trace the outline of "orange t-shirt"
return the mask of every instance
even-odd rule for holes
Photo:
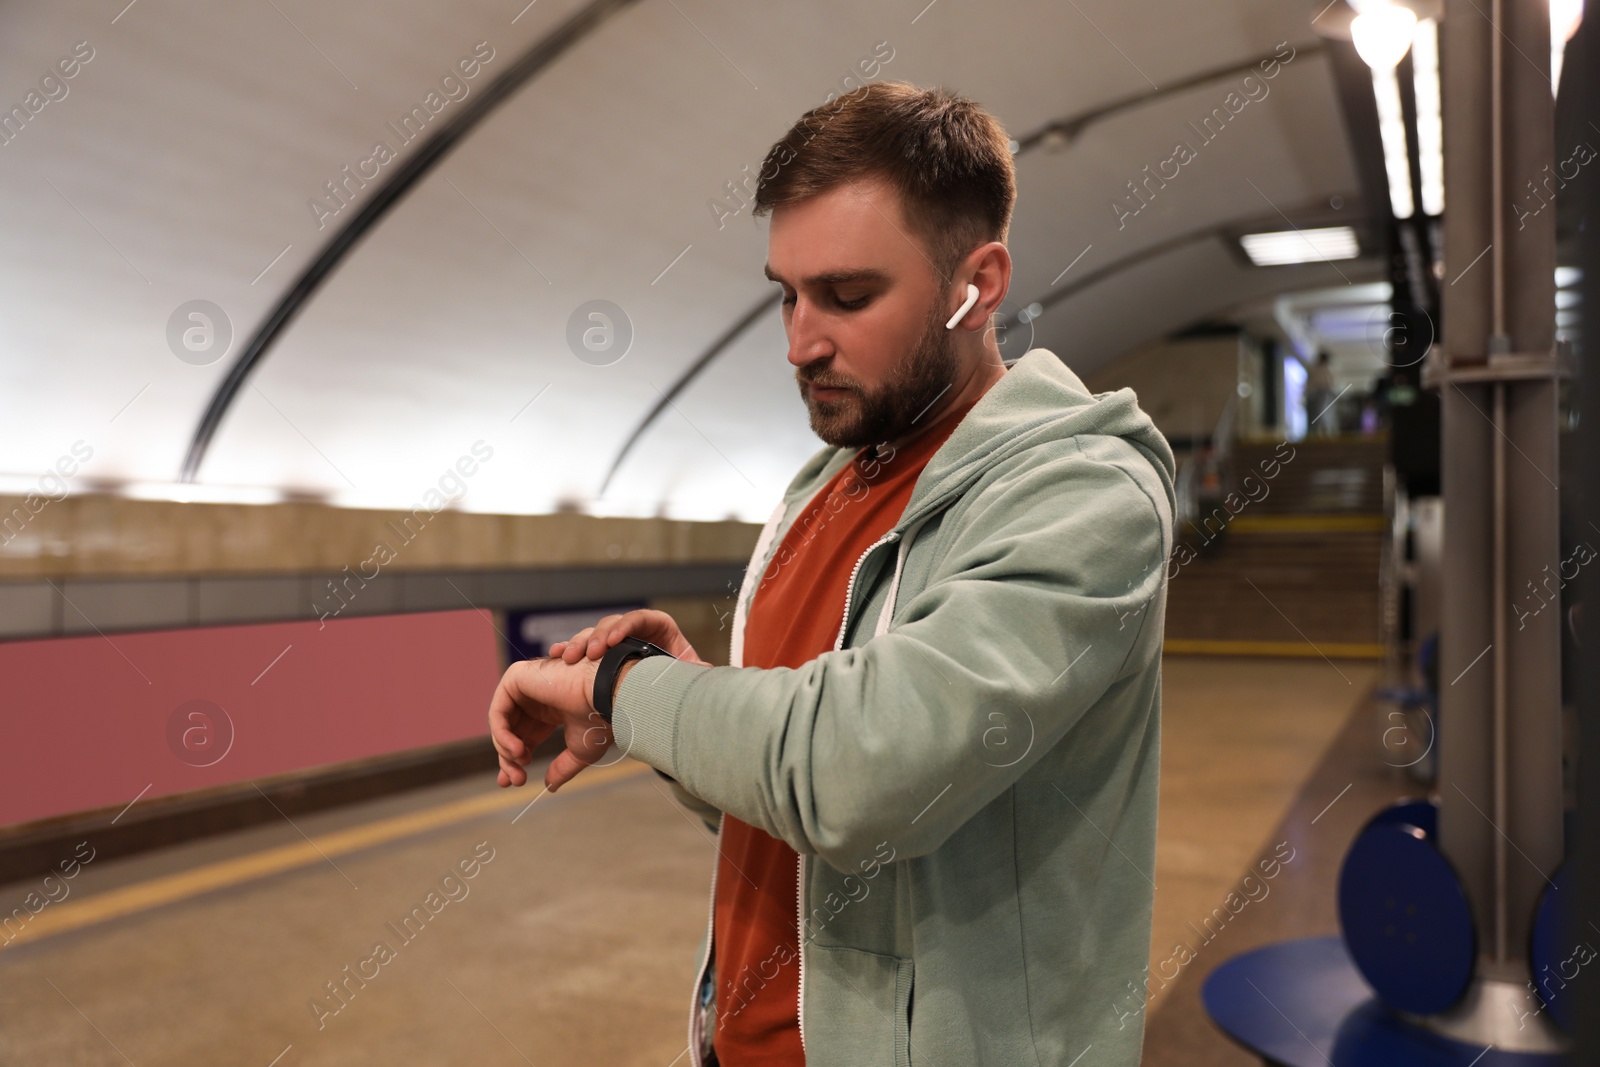
[[[873,448],[864,449],[817,493],[790,527],[753,596],[745,627],[744,666],[798,668],[833,648],[842,619],[848,581],[859,557],[900,519],[922,469],[976,400],[954,409],[899,450],[877,457]],[[798,855],[788,844],[730,815],[724,816],[714,907],[714,940],[718,981],[715,1047],[721,1067],[801,1067],[805,1062],[798,1026]]]

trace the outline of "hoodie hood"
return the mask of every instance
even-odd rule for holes
[[[901,531],[958,497],[988,468],[1016,453],[1047,442],[1084,435],[1117,437],[1134,446],[1158,475],[1172,509],[1176,511],[1176,466],[1171,447],[1138,405],[1134,391],[1128,388],[1092,395],[1078,376],[1051,350],[1035,347],[1011,364],[1005,374],[976,403],[924,467],[895,531]],[[798,473],[782,506],[798,504],[857,453],[856,449],[825,448]]]
[[[961,490],[988,467],[1017,453],[1045,442],[1083,435],[1117,436],[1134,445],[1159,474],[1171,504],[1175,506],[1175,462],[1170,446],[1146,413],[1138,407],[1134,392],[1128,388],[1092,395],[1078,376],[1049,349],[1033,348],[1010,366],[1005,375],[980,398],[940,449],[930,459],[906,508],[906,517],[912,519]]]

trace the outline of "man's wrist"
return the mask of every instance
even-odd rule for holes
[[[674,659],[665,649],[646,640],[631,636],[625,636],[614,643],[600,658],[595,679],[590,690],[590,700],[596,712],[609,723],[614,709],[614,698],[620,687],[621,676],[632,659],[659,656]]]
[[[616,685],[612,695],[614,701],[616,694],[620,692],[621,686],[628,673],[641,661],[639,658],[629,660],[623,664],[618,673]]]
[[[637,657],[625,661],[619,669],[616,675],[612,690],[612,707],[614,712],[616,694],[620,691],[622,682],[626,675],[645,657]],[[591,709],[598,710],[598,699],[594,687],[598,681],[599,667],[598,663],[594,661],[579,661],[587,663],[593,663],[593,674],[591,674],[589,692]]]

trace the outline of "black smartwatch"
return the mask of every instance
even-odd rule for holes
[[[626,662],[636,658],[645,658],[658,655],[671,656],[666,650],[650,642],[631,637],[624,637],[603,655],[593,685],[593,702],[595,709],[609,725],[612,720],[614,692],[621,669]]]

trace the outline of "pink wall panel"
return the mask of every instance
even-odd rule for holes
[[[0,826],[144,799],[487,734],[486,711],[499,670],[496,636],[488,614],[465,610],[353,619],[202,628],[0,643]]]

